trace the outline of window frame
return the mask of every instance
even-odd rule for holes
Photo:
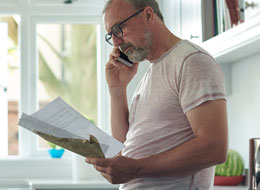
[[[97,5],[97,3],[102,3],[105,1],[103,0],[90,1],[88,0],[72,0],[72,3],[67,4],[63,2],[66,0],[28,0],[28,1],[31,5],[42,6],[46,6],[50,5],[61,6],[61,5],[66,6],[79,6],[96,7]]]
[[[31,46],[33,48],[31,48],[33,52],[31,58],[32,62],[32,69],[31,67],[33,73],[36,73],[36,75],[33,75],[32,84],[33,88],[31,93],[33,97],[36,97],[35,101],[34,99],[34,104],[32,109],[36,111],[37,110],[39,109],[37,89],[38,75],[38,65],[37,42],[37,36],[36,38],[37,32],[37,24],[94,24],[96,25],[97,33],[97,71],[101,70],[105,70],[104,69],[99,58],[101,54],[99,52],[101,46],[100,42],[102,37],[100,34],[101,23],[99,21],[99,17],[93,17],[63,16],[62,17],[58,16],[53,17],[47,16],[35,16],[37,17],[32,17],[32,24],[31,28],[33,38]],[[99,110],[105,110],[104,106],[106,106],[104,100],[102,104],[100,102],[102,101],[101,96],[98,96],[98,121],[97,125],[103,130],[107,131],[108,132],[106,128],[102,127],[108,125],[100,125],[100,123],[104,123],[105,115],[101,113],[99,113]],[[35,143],[31,143],[31,156],[46,156],[48,152],[44,151],[38,151],[37,148],[37,144]],[[100,94],[104,94],[104,78],[99,78],[105,75],[98,75],[98,72],[97,74],[97,78],[98,82],[98,95]],[[33,135],[32,138],[32,142],[37,142],[37,135]],[[68,156],[65,151],[65,156],[67,155]],[[101,85],[103,87],[99,88]],[[106,40],[101,40],[104,41]]]
[[[15,4],[10,4],[0,3],[0,15],[20,15],[19,38],[20,62],[20,85],[19,116],[20,117],[22,112],[29,114],[34,112],[38,109],[37,92],[38,68],[36,33],[36,27],[37,23],[51,22],[58,23],[68,23],[97,24],[97,76],[98,121],[97,125],[103,130],[109,133],[109,95],[107,86],[105,80],[105,64],[108,58],[112,48],[106,43],[104,37],[106,32],[103,23],[102,7],[104,6],[104,1],[100,4],[88,7],[86,3],[83,7],[78,6],[68,5],[64,6],[64,4],[54,6],[50,5],[46,6],[37,5],[37,6],[31,4],[30,0],[19,0],[19,5]],[[61,172],[62,172],[65,167],[66,175],[64,172],[63,177],[72,177],[68,173],[68,163],[70,163],[70,169],[71,167],[71,158],[70,154],[61,159],[57,167],[56,166],[56,160],[50,159],[46,151],[37,151],[36,135],[20,127],[19,128],[19,156],[9,156],[5,158],[0,158],[0,167],[8,168],[0,171],[0,178],[12,177],[19,178],[24,178],[37,177],[40,171],[45,169],[47,164]],[[32,166],[36,163],[40,163],[36,172],[35,169],[26,175],[22,171],[28,170],[28,167]],[[95,4],[96,0],[87,0],[91,5]],[[45,174],[52,178],[58,177],[51,174]],[[14,163],[19,163],[16,168],[13,167]]]
[[[17,5],[23,0],[1,0],[1,3],[0,4],[3,6],[16,5]]]

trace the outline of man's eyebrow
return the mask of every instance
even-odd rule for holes
[[[116,25],[120,24],[122,22],[120,21],[116,22],[115,24],[113,24],[111,28],[115,26]]]
[[[120,24],[122,22],[120,21],[118,22],[117,22],[113,25],[112,26],[109,30],[111,31],[109,32],[107,33],[110,33],[112,32],[112,28],[116,25]]]

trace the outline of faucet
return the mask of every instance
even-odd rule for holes
[[[251,138],[249,144],[250,144],[249,157],[250,164],[249,167],[249,190],[260,190],[260,138]]]

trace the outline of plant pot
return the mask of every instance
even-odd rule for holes
[[[238,185],[243,181],[244,177],[245,176],[215,176],[214,179],[214,185],[231,186]]]
[[[64,152],[64,149],[49,149],[48,151],[51,157],[54,158],[61,158]]]

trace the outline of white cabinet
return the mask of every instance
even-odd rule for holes
[[[232,63],[239,60],[243,58],[260,52],[260,15],[249,20],[244,23],[239,25],[204,42],[203,42],[202,46],[206,49],[216,58],[218,62],[223,64]]]
[[[190,40],[196,43],[200,43],[202,40],[202,26],[201,19],[202,21],[201,12],[201,0],[189,1],[191,0],[176,0],[172,1],[168,0],[170,1],[161,1],[161,9],[164,17],[165,23],[170,30],[176,35],[184,39]]]
[[[171,3],[168,1],[163,3],[163,7],[162,5],[164,15],[172,17],[170,19],[166,19],[167,26],[176,34],[182,38],[190,40],[201,45],[215,57],[219,63],[232,63],[242,58],[256,53],[260,51],[260,0],[245,0],[244,3],[248,7],[244,7],[245,15],[245,22],[223,32],[212,38],[205,36],[210,39],[204,42],[205,35],[213,32],[212,27],[214,26],[213,21],[213,17],[209,18],[209,15],[213,16],[212,3],[210,4],[208,0],[197,0],[193,1],[185,0],[177,0]],[[178,12],[177,16],[170,12]]]
[[[259,38],[260,6],[260,0],[244,0],[245,21],[241,24],[230,29],[206,41],[203,45],[207,50],[208,48],[210,52],[222,62],[231,62],[236,60],[240,58],[255,53],[259,48]],[[174,3],[167,3],[172,8],[176,5],[179,10],[179,22],[172,28],[174,33],[174,29],[178,28],[177,24],[180,26],[179,33],[176,33],[181,37],[192,41],[196,43],[200,43],[209,38],[213,35],[214,31],[212,28],[214,28],[213,19],[214,21],[212,5],[213,7],[212,1],[202,0],[197,0],[193,1],[185,0],[178,0]],[[175,22],[176,18],[172,18],[171,22]],[[165,4],[164,7],[168,7]],[[166,9],[166,13],[168,12]]]
[[[182,38],[190,40],[196,43],[200,43],[202,40],[202,16],[201,18],[202,13],[201,4],[201,0],[189,1],[191,0],[182,0],[181,3],[181,36]]]

